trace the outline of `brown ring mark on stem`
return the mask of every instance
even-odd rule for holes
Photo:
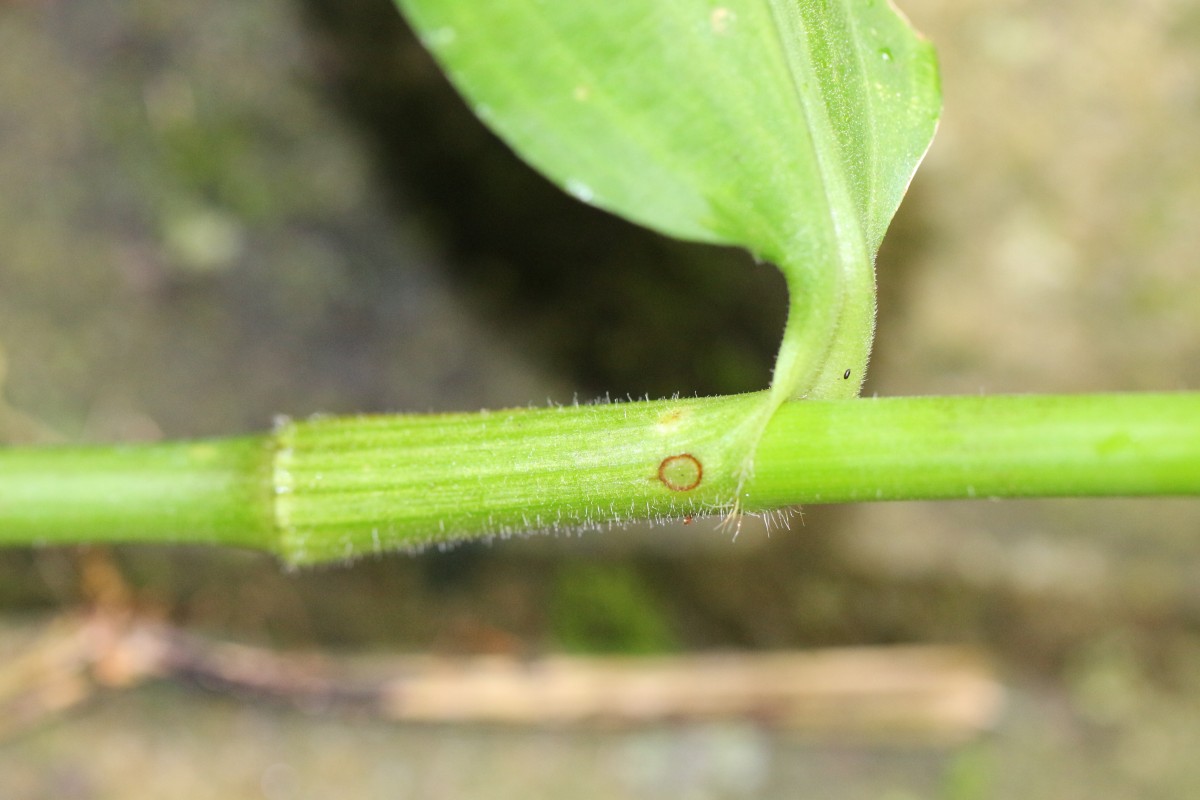
[[[669,490],[682,492],[694,489],[701,483],[703,475],[703,468],[698,459],[688,453],[682,453],[664,458],[658,467],[658,478]]]

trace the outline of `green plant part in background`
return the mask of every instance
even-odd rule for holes
[[[480,3],[473,0],[398,0],[405,13],[478,115],[521,155],[575,197],[671,236],[742,247],[782,269],[790,292],[788,322],[774,368],[773,386],[763,406],[729,434],[730,449],[751,454],[770,416],[786,398],[837,399],[856,397],[865,374],[874,328],[874,258],[883,236],[933,135],[941,103],[934,52],[888,1],[698,0]]]

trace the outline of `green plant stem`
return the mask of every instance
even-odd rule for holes
[[[271,488],[272,444],[265,436],[218,440],[86,447],[0,448],[0,545],[121,542],[194,543],[252,546],[270,549],[274,526]]]
[[[732,506],[742,455],[733,431],[764,399],[757,395],[457,414],[331,418],[282,423],[273,434],[250,438],[144,446],[0,450],[0,544],[132,541],[219,543],[267,550],[294,564],[311,563],[436,543],[557,527],[583,528],[630,520],[725,512]],[[742,509],[758,512],[801,503],[940,498],[1200,494],[1200,393],[1167,394],[900,398],[787,402],[770,422],[757,450],[753,476],[743,484]]]

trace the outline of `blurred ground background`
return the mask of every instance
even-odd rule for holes
[[[456,410],[592,397],[748,390],[764,386],[783,315],[782,280],[738,254],[664,241],[576,203],[533,176],[472,121],[384,0],[66,2],[0,2],[0,441],[135,441],[262,430],[276,413]],[[678,652],[914,643],[971,644],[990,654],[1013,693],[998,730],[960,747],[820,741],[736,723],[623,732],[432,728],[302,712],[166,684],[104,695],[67,716],[0,743],[0,797],[905,797],[1142,798],[1187,796],[1200,782],[1200,507],[1193,501],[1081,501],[810,507],[790,533],[745,532],[735,544],[709,524],[510,542],[289,574],[261,556],[190,549],[117,549],[111,556],[143,612],[217,638],[330,653],[457,652]],[[908,0],[904,10],[940,48],[946,97],[944,124],[879,257],[880,325],[868,391],[881,394],[1200,389],[1200,10],[1182,0],[1106,4]],[[38,550],[0,552],[0,626],[24,631],[87,599],[79,552]]]

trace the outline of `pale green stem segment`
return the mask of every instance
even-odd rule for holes
[[[217,441],[117,447],[0,450],[0,545],[106,542],[207,543],[263,549],[297,565],[545,528],[586,528],[634,520],[723,512],[731,507],[738,482],[739,440],[728,433],[765,399],[758,395],[463,414],[332,418],[283,423],[273,435]],[[865,399],[784,403],[768,424],[758,450],[755,473],[744,485],[743,510],[762,511],[803,503],[986,497],[1200,495],[1200,393],[1168,394]]]
[[[86,446],[0,449],[0,545],[119,542],[189,543],[235,545],[275,549],[272,481],[273,444],[267,437],[258,436],[232,439],[115,446]]]

